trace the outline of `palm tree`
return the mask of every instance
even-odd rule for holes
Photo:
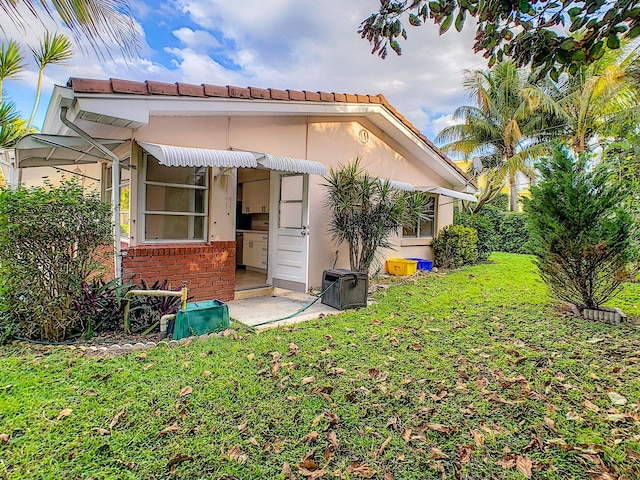
[[[49,65],[61,65],[73,57],[74,53],[70,39],[62,34],[57,34],[51,35],[48,31],[37,48],[30,47],[37,65],[39,69],[35,100],[32,112],[28,121],[26,131],[30,131],[37,109],[40,99],[43,75],[45,68]]]
[[[21,119],[17,111],[13,102],[5,101],[0,103],[0,148],[12,148],[17,142],[26,132],[25,125],[25,121]]]
[[[10,39],[5,45],[5,41],[0,43],[0,104],[2,103],[3,95],[3,86],[6,79],[17,76],[25,69],[26,65],[24,57],[20,51],[20,45],[16,42]]]
[[[18,0],[0,0],[0,6],[17,27],[24,28],[29,22],[24,16],[26,10],[37,20],[44,14],[53,17],[54,11],[61,19],[65,26],[69,28],[80,45],[89,45],[97,53],[102,56],[103,50],[108,52],[111,45],[115,44],[126,57],[133,57],[137,52],[139,45],[136,23],[131,16],[128,0]]]
[[[445,143],[443,149],[448,152],[462,154],[467,158],[474,156],[480,159],[485,173],[491,180],[483,190],[474,211],[477,211],[500,191],[495,182],[501,185],[507,177],[510,189],[510,209],[515,212],[518,208],[517,185],[518,172],[533,177],[532,159],[546,152],[546,144],[537,132],[544,131],[545,119],[532,111],[526,92],[529,87],[525,74],[510,60],[496,64],[491,70],[477,70],[465,72],[463,83],[465,89],[476,101],[476,106],[460,106],[454,113],[454,119],[464,122],[444,128],[436,138],[436,142]]]
[[[560,136],[578,154],[590,148],[590,144],[604,138],[618,136],[620,127],[630,122],[637,126],[640,111],[637,79],[639,51],[637,47],[625,55],[624,50],[609,52],[599,60],[590,65],[580,68],[575,74],[563,77],[557,82],[549,81],[545,84],[527,91],[533,108],[547,113],[555,117],[559,126]]]
[[[327,190],[324,204],[329,208],[331,215],[329,231],[337,244],[348,243],[350,267],[353,271],[368,273],[380,250],[392,247],[391,236],[403,227],[416,226],[418,221],[427,219],[430,204],[427,196],[396,190],[388,180],[382,180],[367,173],[360,163],[360,158],[356,157],[355,161],[331,170],[326,177],[324,186]]]

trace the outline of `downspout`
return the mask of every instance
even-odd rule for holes
[[[112,165],[112,205],[114,218],[113,225],[114,253],[115,261],[114,260],[115,278],[121,280],[122,276],[122,270],[121,266],[122,262],[121,245],[120,236],[121,238],[120,225],[120,159],[113,152],[97,141],[67,118],[68,107],[62,106],[60,112],[60,119],[62,123],[104,154],[111,159]]]

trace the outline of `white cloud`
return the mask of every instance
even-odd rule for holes
[[[183,27],[172,31],[172,34],[188,47],[193,49],[200,50],[200,49],[205,50],[212,48],[220,48],[221,46],[217,39],[207,31],[201,30],[194,30],[187,27]]]
[[[384,61],[370,53],[371,46],[356,33],[360,22],[375,9],[378,3],[372,0],[325,0],[321,2],[293,0],[244,0],[240,9],[237,3],[224,0],[175,0],[163,3],[152,11],[137,0],[132,9],[141,22],[141,58],[125,63],[119,54],[114,53],[114,59],[99,62],[91,52],[80,52],[70,66],[47,69],[43,104],[54,83],[63,84],[71,76],[102,78],[152,79],[169,82],[212,83],[271,88],[382,94],[402,113],[431,137],[446,123],[446,116],[462,103],[468,103],[461,86],[462,72],[465,68],[486,66],[484,59],[472,52],[474,29],[470,23],[461,34],[451,32],[439,37],[437,28],[431,24],[418,28],[408,27],[409,39],[402,43],[403,55],[398,57],[392,51]],[[7,36],[20,35],[6,20],[0,9],[0,20]],[[171,31],[173,37],[150,35],[151,29]],[[167,44],[147,45],[147,39],[163,38]],[[157,63],[158,53],[171,56],[171,62]],[[35,76],[31,73],[22,80],[33,88]],[[33,26],[36,33],[44,28]]]

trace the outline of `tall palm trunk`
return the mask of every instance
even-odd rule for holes
[[[518,188],[516,175],[512,172],[509,176],[510,194],[510,211],[515,212],[519,211],[518,196]]]
[[[36,114],[41,94],[42,82],[43,77],[44,65],[39,69],[39,72],[35,97],[34,105],[29,119],[27,125],[25,132],[28,133],[30,132],[32,124]]]

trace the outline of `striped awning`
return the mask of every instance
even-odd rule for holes
[[[256,153],[258,163],[263,167],[272,170],[297,173],[324,175],[326,174],[326,168],[322,163],[314,161],[295,158],[277,155]]]
[[[380,178],[379,181],[383,183],[388,182],[390,187],[396,189],[396,190],[407,191],[411,192],[415,190],[415,187],[411,183],[392,180]]]
[[[473,195],[448,189],[442,187],[434,186],[426,186],[422,187],[416,187],[416,190],[440,195],[463,200],[476,203],[478,202],[478,199]]]
[[[156,158],[161,165],[177,167],[209,167],[232,168],[257,168],[258,164],[255,155],[250,152],[230,150],[221,150],[175,146],[136,141],[143,149]]]

